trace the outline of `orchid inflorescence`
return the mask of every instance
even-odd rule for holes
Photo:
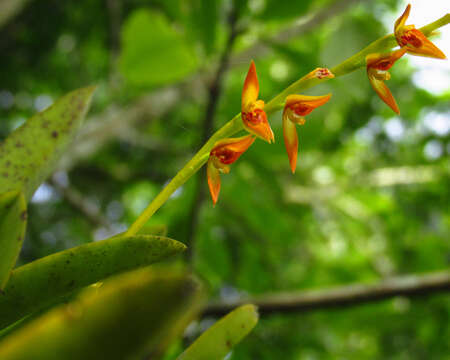
[[[153,215],[172,195],[178,189],[206,163],[208,183],[214,205],[217,202],[221,186],[220,175],[229,172],[231,166],[253,143],[257,137],[270,143],[274,142],[274,136],[266,115],[283,109],[283,133],[291,170],[295,173],[298,151],[298,142],[296,126],[305,124],[305,117],[315,109],[330,100],[330,94],[315,97],[298,94],[329,79],[347,74],[366,66],[370,82],[378,94],[394,111],[398,112],[398,108],[392,95],[384,82],[390,78],[388,71],[398,59],[406,53],[428,57],[445,58],[444,54],[426,38],[437,29],[450,23],[450,14],[446,14],[437,20],[417,30],[413,25],[405,25],[410,9],[409,5],[403,14],[396,22],[393,34],[387,35],[378,39],[331,69],[317,68],[291,84],[266,103],[258,98],[259,88],[255,65],[252,61],[244,83],[241,112],[235,116],[214,133],[211,137],[158,194],[127,230],[127,236],[132,236],[138,233]],[[244,129],[250,134],[237,138],[231,137]],[[401,46],[399,50],[383,53],[384,49],[392,49],[397,44]]]
[[[366,59],[367,71],[370,83],[381,99],[398,114],[400,113],[398,106],[392,94],[383,81],[390,79],[390,74],[386,71],[391,68],[397,60],[407,53],[414,55],[442,59],[446,59],[445,54],[432,43],[420,30],[416,29],[414,25],[404,25],[409,15],[411,7],[409,3],[405,10],[395,23],[394,29],[394,33],[397,43],[400,47],[400,49],[384,54],[376,53],[367,55]]]
[[[264,109],[265,104],[263,100],[258,99],[259,91],[259,83],[257,77],[255,64],[252,60],[243,87],[241,116],[243,127],[251,134],[237,138],[228,138],[217,141],[210,152],[207,167],[207,178],[213,204],[217,202],[221,184],[220,179],[220,173],[228,173],[230,164],[236,161],[253,143],[257,137],[270,143],[274,142],[274,134],[267,119],[267,115]],[[445,59],[444,53],[440,50],[419,30],[413,25],[404,25],[409,15],[411,6],[409,4],[403,13],[395,23],[394,34],[400,49],[385,53],[371,53],[366,56],[366,67],[369,80],[373,88],[381,99],[395,112],[399,114],[400,110],[392,94],[384,82],[390,79],[389,69],[406,53],[413,55]],[[291,171],[295,173],[298,151],[298,141],[296,125],[305,125],[305,116],[311,113],[314,109],[327,103],[331,99],[331,94],[320,96],[310,96],[297,94],[287,95],[284,101],[284,108],[282,116],[283,134]],[[333,72],[326,68],[317,68],[308,74],[304,79],[329,79],[334,78]]]

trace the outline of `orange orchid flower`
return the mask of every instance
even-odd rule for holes
[[[298,138],[295,124],[304,125],[305,121],[304,117],[310,113],[316,108],[328,102],[331,97],[331,93],[323,96],[290,95],[287,97],[282,117],[283,127],[283,133],[285,142],[285,146],[287,151],[292,172],[295,173],[297,160],[298,148]]]
[[[230,170],[229,165],[233,163],[251,146],[255,139],[255,137],[251,135],[237,138],[230,138],[221,140],[217,142],[212,150],[211,150],[207,165],[207,176],[208,184],[214,206],[217,202],[221,184],[220,177],[220,173],[229,173]]]
[[[398,106],[392,94],[383,80],[390,80],[390,73],[386,70],[389,70],[399,58],[403,56],[407,50],[405,47],[387,54],[379,54],[377,53],[366,55],[367,72],[369,80],[374,90],[379,96],[392,110],[398,114],[400,113]]]
[[[257,136],[270,143],[274,140],[274,134],[268,122],[266,114],[264,110],[264,101],[258,100],[259,88],[259,83],[257,77],[255,65],[252,59],[244,84],[242,95],[242,108],[241,113],[244,126],[247,131]]]
[[[405,23],[408,18],[410,13],[411,5],[408,4],[405,10],[395,23],[394,32],[397,42],[400,47],[406,47],[407,51],[413,55],[429,57],[442,59],[446,59],[445,54],[430,41],[420,30],[416,29],[414,25],[405,25]]]

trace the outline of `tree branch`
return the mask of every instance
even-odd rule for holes
[[[93,226],[98,227],[100,226],[106,228],[107,230],[111,230],[112,226],[108,219],[102,215],[97,205],[88,198],[84,197],[82,193],[71,187],[65,185],[61,183],[54,177],[49,179],[49,183],[57,190],[73,209],[74,209],[84,216]]]
[[[0,28],[9,21],[19,14],[29,1],[30,0],[0,0]]]
[[[450,292],[450,271],[432,273],[425,275],[412,275],[397,277],[381,281],[377,284],[357,284],[349,285],[323,290],[317,290],[275,294],[269,294],[251,298],[247,298],[236,301],[228,302],[223,301],[210,303],[203,311],[203,316],[220,316],[245,303],[251,303],[257,305],[260,313],[264,315],[275,313],[303,312],[305,311],[352,306],[388,299],[397,296],[404,296],[409,297],[424,296],[439,292]]]
[[[203,132],[197,148],[200,148],[209,138],[212,134],[214,127],[214,120],[216,115],[217,107],[222,91],[223,76],[228,68],[233,45],[239,33],[237,25],[238,15],[236,10],[236,6],[233,6],[228,17],[229,35],[225,46],[222,52],[217,70],[213,80],[209,86],[209,95],[204,119],[202,125]],[[197,180],[192,205],[187,218],[190,219],[188,224],[186,241],[188,245],[187,256],[191,261],[195,250],[194,241],[198,224],[199,213],[205,197],[205,188],[203,182]],[[196,178],[204,177],[207,169],[203,169]]]

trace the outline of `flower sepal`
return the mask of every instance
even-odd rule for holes
[[[274,134],[268,122],[266,114],[264,110],[264,101],[259,99],[258,100],[259,90],[259,83],[257,77],[255,63],[252,61],[245,80],[242,95],[242,104],[241,115],[244,127],[248,132],[270,143],[274,141]]]

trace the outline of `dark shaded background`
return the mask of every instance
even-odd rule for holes
[[[211,130],[220,127],[240,110],[241,87],[251,58],[255,59],[261,86],[261,97],[266,100],[318,65],[331,67],[393,29],[385,27],[386,19],[402,12],[404,4],[394,0],[370,1],[281,1],[273,0],[235,1],[182,0],[20,1],[15,16],[7,16],[8,1],[0,3],[0,100],[0,139],[64,93],[93,83],[99,86],[88,122],[54,176],[38,190],[31,204],[27,239],[21,257],[21,264],[74,245],[101,239],[125,229],[199,147]],[[300,157],[295,177],[290,172],[282,138],[280,113],[270,117],[277,141],[271,146],[258,140],[223,179],[219,204],[213,209],[203,173],[185,184],[150,221],[149,227],[167,228],[168,236],[189,244],[191,251],[185,258],[208,286],[212,298],[229,299],[271,292],[317,289],[357,282],[372,283],[396,275],[417,274],[448,269],[450,260],[449,155],[450,149],[449,88],[437,91],[420,82],[421,75],[410,60],[403,57],[392,69],[389,85],[402,111],[399,118],[373,93],[363,69],[307,92],[316,95],[333,92],[332,101],[307,117],[307,124],[299,129]],[[346,308],[264,316],[255,331],[232,353],[230,359],[447,359],[450,352],[450,303],[448,295],[441,294],[415,299],[399,297],[377,303]],[[207,317],[189,330],[195,333],[212,322]],[[181,340],[165,358],[172,359],[182,345]],[[440,61],[427,59],[429,68]],[[448,66],[442,72],[443,80],[449,73]]]

